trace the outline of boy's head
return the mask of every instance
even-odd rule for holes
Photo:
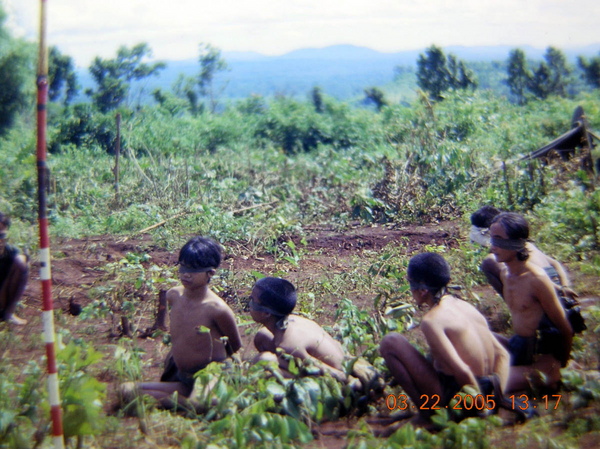
[[[215,269],[219,267],[222,257],[222,251],[220,245],[212,239],[198,236],[191,239],[180,250],[178,262],[182,267],[196,270],[201,269],[206,269],[210,268]]]
[[[490,244],[489,228],[494,218],[502,212],[493,206],[483,206],[471,215],[471,223],[472,225],[470,233],[470,239],[472,243],[477,243],[483,246],[489,246]]]
[[[441,255],[434,253],[422,253],[415,256],[410,259],[407,271],[407,275],[411,291],[426,290],[434,297],[434,300],[439,300],[438,295],[450,281],[450,268],[448,264]]]
[[[528,259],[529,255],[526,245],[529,235],[529,226],[525,218],[518,214],[514,213],[502,213],[495,217],[490,228],[492,252],[498,257],[502,258],[504,252],[508,252],[517,251],[517,260],[524,261]]]
[[[258,280],[255,284],[252,291],[252,299],[250,306],[252,316],[256,320],[255,316],[252,312],[261,312],[270,314],[277,318],[279,322],[283,323],[286,317],[291,314],[295,307],[297,299],[297,295],[296,290],[292,283],[284,279],[272,277],[266,277]]]
[[[471,215],[471,224],[479,228],[489,228],[494,218],[502,212],[500,210],[492,206],[483,206]]]

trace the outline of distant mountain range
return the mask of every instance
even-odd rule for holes
[[[401,66],[414,69],[419,55],[425,49],[390,53],[383,53],[364,47],[349,45],[337,45],[318,49],[299,49],[280,56],[267,56],[254,52],[225,52],[221,55],[228,63],[230,70],[217,76],[216,82],[224,87],[223,98],[236,99],[245,98],[253,94],[265,96],[284,95],[299,98],[305,98],[314,86],[320,86],[326,94],[341,100],[348,100],[362,95],[365,88],[384,85],[393,81],[395,67]],[[172,85],[182,72],[185,76],[196,76],[199,71],[199,62],[195,59],[180,61],[165,61],[168,67],[159,74],[134,87],[138,90],[143,86],[145,92],[150,92],[158,87],[164,90],[171,90]],[[485,62],[506,60],[513,46],[483,46],[475,47],[451,46],[443,48],[446,54],[453,53],[459,58],[469,62],[481,61]],[[562,49],[569,61],[574,64],[578,55],[589,57],[600,53],[600,43],[577,48]],[[541,60],[546,50],[527,46],[520,46],[530,60]],[[84,88],[95,86],[87,68],[78,69],[79,80]]]

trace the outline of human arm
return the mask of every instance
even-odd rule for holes
[[[496,337],[493,341],[494,345],[494,361],[493,365],[492,372],[498,376],[500,383],[502,391],[505,391],[508,382],[510,370],[510,354],[500,341]]]
[[[560,280],[561,285],[568,288],[570,285],[570,283],[567,275],[566,272],[560,263],[555,259],[547,256],[548,263],[555,269],[557,273]]]
[[[226,348],[228,346],[231,350],[232,354],[238,351],[242,345],[241,339],[234,314],[228,306],[224,305],[223,307],[219,307],[215,315],[214,319],[217,327],[222,336],[227,338]]]
[[[426,320],[421,323],[421,329],[426,338],[428,344],[434,359],[438,364],[448,370],[445,374],[451,374],[461,386],[467,385],[471,385],[478,389],[478,383],[476,377],[469,366],[465,363],[459,355],[456,349],[448,337],[444,328],[437,323]]]
[[[566,366],[572,345],[573,335],[573,331],[565,312],[556,294],[552,281],[547,276],[536,276],[533,287],[536,294],[536,298],[545,314],[552,323],[559,331],[564,339],[563,356],[560,360],[563,366]]]
[[[547,257],[548,262],[556,271],[560,281],[560,285],[554,284],[557,295],[569,298],[575,298],[579,296],[575,291],[570,288],[570,282],[567,273],[559,262],[551,257]]]
[[[348,376],[342,371],[331,366],[308,353],[306,349],[296,348],[281,348],[284,354],[287,354],[300,359],[303,361],[308,361],[310,365],[312,365],[319,370],[314,374],[318,375],[329,374],[335,379],[341,382],[345,382],[348,380]],[[288,371],[289,362],[285,355],[278,354],[280,368]]]

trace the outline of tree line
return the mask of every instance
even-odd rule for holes
[[[104,114],[123,106],[130,107],[132,83],[157,75],[167,66],[164,62],[151,62],[152,52],[147,43],[141,43],[130,48],[122,45],[114,58],[94,58],[89,68],[96,88],[85,89],[85,93],[94,108]],[[4,25],[6,15],[0,7],[0,117],[0,136],[10,128],[17,114],[31,105],[34,86],[36,50],[32,44],[10,36]],[[219,100],[225,86],[216,87],[215,80],[216,75],[229,69],[219,50],[209,44],[199,44],[199,69],[197,75],[192,77],[181,75],[169,92],[157,88],[151,93],[154,100],[173,115],[185,113],[197,115],[207,111],[214,113],[218,108]],[[519,49],[512,50],[506,62],[506,84],[517,103],[523,104],[532,98],[544,99],[551,95],[566,96],[573,77],[573,68],[569,66],[563,53],[554,47],[549,47],[544,56],[544,60],[538,63],[529,62],[524,52]],[[445,92],[454,90],[477,89],[478,83],[475,74],[466,63],[452,54],[446,55],[440,47],[433,45],[418,57],[416,74],[418,86],[434,101],[443,100]],[[51,47],[49,53],[49,101],[69,106],[78,95],[81,88],[75,75],[73,58],[63,54],[55,47]],[[600,88],[600,54],[590,60],[580,56],[577,63],[587,84],[594,88]],[[373,103],[379,111],[389,103],[381,89],[376,87],[365,89],[365,103]],[[308,95],[318,110],[322,109],[323,92],[316,86]]]
[[[506,76],[505,83],[518,104],[524,104],[531,98],[543,100],[552,95],[563,97],[567,96],[569,86],[573,81],[574,68],[569,65],[563,52],[551,46],[546,49],[542,62],[536,63],[528,62],[525,52],[517,48],[510,51],[506,66]],[[464,61],[460,61],[452,54],[446,56],[441,48],[433,45],[419,56],[417,63],[417,84],[433,100],[438,101],[443,99],[443,95],[445,91],[473,88],[477,88],[477,81],[472,70],[468,69]],[[600,55],[588,60],[580,55],[577,64],[583,73],[582,77],[589,86],[596,88],[600,88]]]

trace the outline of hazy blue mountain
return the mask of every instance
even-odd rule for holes
[[[267,56],[254,52],[224,52],[223,56],[228,62],[230,70],[219,75],[216,80],[217,84],[226,86],[223,92],[223,98],[236,99],[244,98],[253,94],[265,96],[283,95],[304,98],[314,86],[320,86],[326,94],[341,100],[347,100],[361,96],[365,88],[387,84],[393,80],[395,66],[406,66],[410,75],[410,68],[414,68],[419,55],[424,49],[391,53],[380,52],[364,47],[349,45],[336,45],[318,49],[311,48],[296,50],[280,56]],[[167,68],[159,75],[134,86],[140,98],[147,98],[147,94],[157,87],[169,91],[181,73],[187,76],[196,76],[199,70],[199,64],[196,58],[182,61],[167,61]],[[513,46],[453,46],[444,48],[445,53],[454,53],[458,58],[473,62],[505,61]],[[564,50],[566,56],[573,64],[578,55],[591,56],[600,53],[600,43],[584,47]],[[529,60],[541,60],[546,49],[538,49],[528,46],[521,46]],[[85,88],[94,85],[87,69],[79,69],[78,74],[80,82]]]

